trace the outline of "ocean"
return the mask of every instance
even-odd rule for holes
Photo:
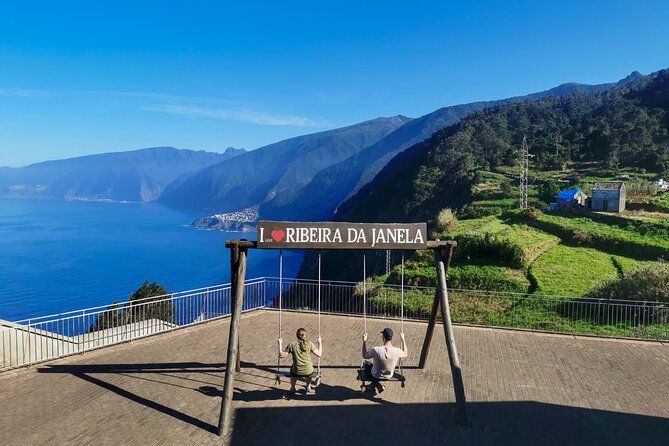
[[[111,303],[116,300],[124,301],[146,280],[160,282],[171,292],[230,282],[229,250],[225,249],[225,240],[243,238],[255,240],[256,233],[246,233],[196,230],[188,225],[202,213],[177,211],[157,204],[18,199],[0,199],[0,319],[13,321]],[[253,250],[248,254],[247,278],[278,275],[278,251]],[[284,255],[284,276],[294,278],[304,257],[301,252],[286,251]]]

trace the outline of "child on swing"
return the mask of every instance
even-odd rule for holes
[[[278,338],[278,354],[280,359],[285,359],[288,355],[292,355],[293,363],[290,370],[290,389],[289,394],[296,394],[296,383],[298,378],[304,378],[306,383],[305,388],[305,394],[309,394],[313,392],[311,385],[311,381],[314,370],[312,359],[312,353],[318,357],[322,357],[322,340],[320,336],[318,338],[318,348],[312,342],[307,339],[307,331],[303,328],[299,328],[296,333],[297,340],[287,345],[284,351],[282,347],[282,339]]]

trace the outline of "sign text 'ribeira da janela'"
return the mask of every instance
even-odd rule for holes
[[[281,249],[425,249],[427,245],[427,223],[410,223],[404,224],[325,222],[295,222],[261,221],[258,224],[258,248]]]

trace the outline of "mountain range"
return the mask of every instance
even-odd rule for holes
[[[593,85],[570,83],[530,95],[444,107],[416,119],[400,116],[380,118],[341,128],[292,138],[249,151],[230,148],[223,154],[176,149],[167,147],[96,155],[39,163],[16,169],[0,168],[0,195],[145,202],[158,201],[171,207],[219,214],[239,211],[250,208],[258,209],[261,219],[323,220],[332,218],[336,211],[378,175],[389,162],[408,149],[426,140],[437,131],[457,123],[471,114],[512,103],[516,104],[572,94],[600,92],[643,79],[641,74],[635,72],[617,83]]]
[[[616,83],[592,85],[573,83],[569,83],[541,92],[494,101],[484,101],[445,107],[408,122],[372,145],[344,160],[320,171],[299,193],[293,195],[293,199],[285,197],[280,204],[275,200],[260,204],[260,214],[262,218],[280,220],[285,219],[306,221],[330,219],[339,206],[354,195],[366,184],[372,180],[393,157],[415,144],[425,140],[438,130],[458,122],[471,113],[508,103],[517,103],[549,97],[555,97],[578,93],[603,91],[618,85],[623,85],[642,77],[640,73],[634,72],[627,77]]]
[[[394,156],[429,137],[438,130],[453,124],[472,113],[508,103],[516,103],[578,93],[603,91],[644,77],[635,71],[620,82],[594,85],[567,83],[548,90],[523,96],[444,107],[416,119],[399,116],[392,118],[381,118],[341,129],[290,139],[249,152],[237,158],[219,163],[172,184],[167,188],[160,201],[172,207],[221,212],[232,212],[259,206],[259,218],[281,220],[325,220],[331,218],[342,203],[353,196],[366,184],[373,179]],[[359,137],[364,132],[365,138]]]
[[[372,144],[410,121],[406,116],[397,116],[388,118],[379,118],[343,128],[296,137],[262,147],[235,158],[221,162],[173,183],[164,191],[159,201],[171,207],[196,210],[213,210],[219,212],[231,212],[263,204],[279,206],[294,200],[304,186],[310,183],[314,176],[323,169],[340,162]]]
[[[166,147],[155,147],[133,151],[98,154],[67,159],[42,162],[19,168],[0,167],[0,196],[9,197],[20,197],[147,202],[156,201],[166,186],[180,177],[244,153],[244,149],[228,148],[223,154]]]

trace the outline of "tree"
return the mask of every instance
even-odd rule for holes
[[[560,187],[556,181],[552,180],[548,180],[539,187],[539,196],[540,200],[546,203],[554,202],[555,198],[560,192]]]
[[[174,320],[174,307],[171,300],[171,297],[164,286],[155,282],[150,283],[147,279],[129,298],[128,310],[130,314],[129,320],[134,322],[151,319],[160,319],[172,323]]]
[[[155,282],[150,283],[147,279],[129,298],[128,301],[124,306],[119,300],[114,302],[103,312],[96,316],[94,327],[92,325],[89,331],[109,329],[145,320],[158,319],[168,322],[173,323],[175,310],[171,300],[171,297],[164,286]]]

